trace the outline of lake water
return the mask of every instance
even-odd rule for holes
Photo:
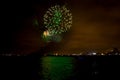
[[[106,78],[106,79],[110,78],[114,78],[114,80],[116,80],[120,75],[120,57],[118,56],[36,56],[26,56],[24,57],[14,57],[4,58],[0,58],[0,70],[1,78],[0,80],[7,80],[6,78],[18,80],[25,80],[23,79],[30,80],[71,80],[96,79],[101,79],[101,80]]]
[[[41,80],[73,80],[90,79],[95,79],[99,78],[104,79],[104,77],[110,77],[115,76],[116,78],[119,72],[120,74],[119,69],[118,64],[119,66],[119,64],[117,60],[118,60],[117,58],[115,59],[108,57],[92,57],[94,56],[90,57],[85,57],[81,56],[77,57],[70,56],[72,57],[62,56],[45,56],[47,57],[42,57],[40,58],[41,64],[40,62],[41,69],[39,73],[40,77]]]

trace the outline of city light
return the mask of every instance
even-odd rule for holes
[[[91,54],[96,55],[95,51],[94,53]]]

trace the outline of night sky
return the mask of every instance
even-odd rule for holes
[[[2,53],[15,53],[26,54],[33,53],[38,51],[43,47],[47,50],[49,51],[50,47],[55,47],[61,50],[71,50],[90,49],[106,49],[114,47],[120,48],[120,22],[120,1],[118,0],[60,0],[62,1],[54,0],[36,0],[29,2],[19,1],[19,0],[15,2],[3,2],[4,5],[1,10],[2,14],[1,35],[1,49]],[[59,5],[65,4],[71,11],[73,15],[73,24],[70,31],[62,36],[65,38],[59,43],[44,43],[41,39],[41,32],[45,30],[43,24],[43,16],[48,8],[54,5],[55,4],[61,4]],[[34,19],[37,19],[39,22],[39,26],[34,26],[33,23]]]

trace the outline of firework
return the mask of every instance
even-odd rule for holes
[[[50,33],[51,31],[51,34],[61,34],[62,32],[66,32],[69,28],[70,30],[70,28],[72,25],[72,13],[71,15],[70,10],[68,10],[65,6],[61,6],[61,8],[59,5],[55,5],[55,6],[49,8],[48,11],[47,10],[44,16],[44,24],[46,28],[47,28]]]
[[[55,42],[60,42],[62,38],[61,35],[54,35],[50,34],[51,32],[50,33],[47,29],[47,31],[44,31],[42,35],[42,39],[47,42],[52,42],[50,41]]]
[[[53,36],[49,33],[48,29],[47,31],[44,31],[42,35],[42,39],[47,42],[50,42],[52,38],[51,36]]]

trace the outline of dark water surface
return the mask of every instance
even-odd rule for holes
[[[94,56],[90,57],[91,56],[87,57],[82,57],[82,56],[77,57],[57,56],[46,56],[41,58],[41,63],[40,65],[42,68],[41,72],[40,70],[41,80],[72,80],[89,79],[101,79],[99,78],[104,79],[105,77],[108,78],[113,77],[114,79],[118,77],[119,77],[119,72],[120,74],[119,69],[120,67],[119,66],[120,62],[119,64],[119,58],[115,57],[117,58],[115,59],[111,57],[92,57]]]
[[[0,80],[8,80],[7,78],[11,79],[20,80],[26,79],[27,80],[73,80],[90,79],[105,79],[112,78],[115,80],[118,78],[119,80],[120,72],[120,60],[119,56],[41,56],[35,57],[31,56],[29,57],[17,57],[1,58],[0,61],[0,74],[1,78]]]

